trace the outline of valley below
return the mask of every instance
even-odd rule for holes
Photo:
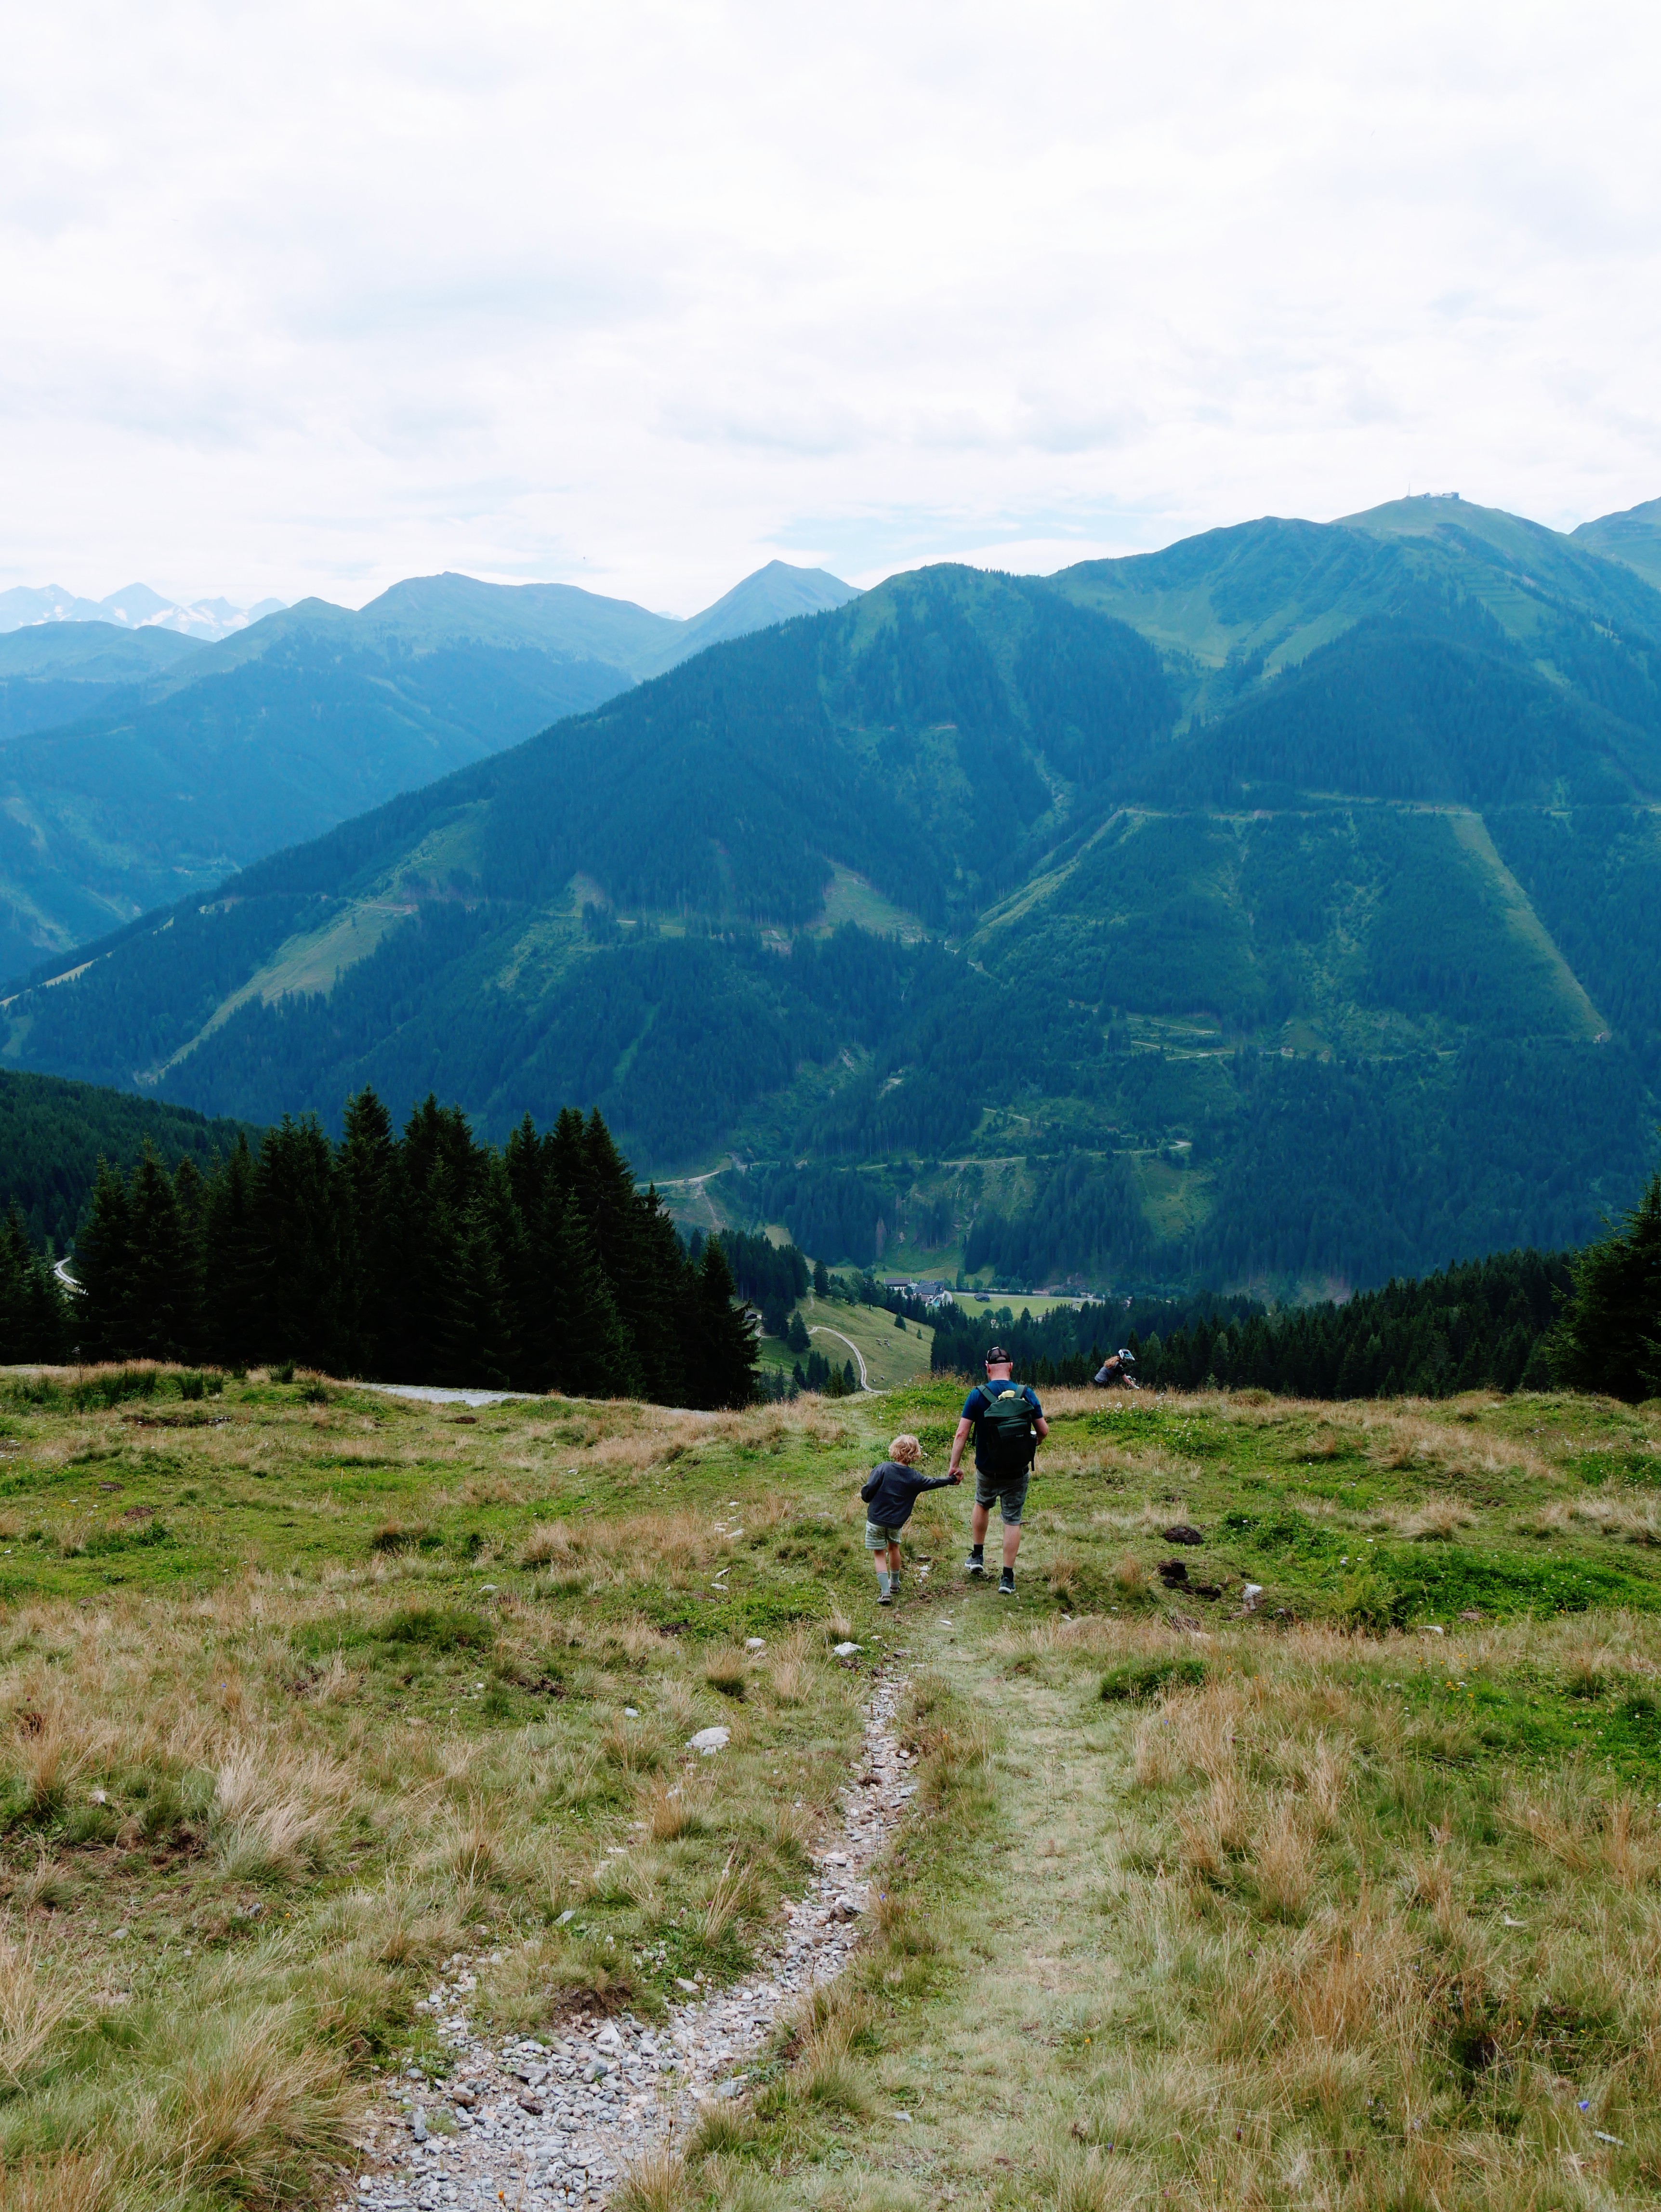
[[[1326,526],[1268,520],[1038,580],[940,566],[693,653],[674,669],[250,867],[21,978],[0,1003],[0,1066],[74,1077],[258,1126],[309,1110],[329,1127],[366,1083],[401,1114],[433,1092],[498,1140],[521,1118],[598,1105],[634,1164],[695,1226],[776,1227],[827,1261],[1024,1287],[1329,1297],[1517,1245],[1567,1249],[1637,1195],[1661,1103],[1661,593],[1640,569],[1496,511],[1420,500]],[[412,586],[376,623],[437,619]],[[238,662],[236,683],[267,683],[271,653]]]

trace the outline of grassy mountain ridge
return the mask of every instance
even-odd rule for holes
[[[9,1001],[9,1057],[258,1120],[306,1105],[329,1115],[365,1079],[399,1108],[433,1086],[502,1132],[521,1113],[596,1103],[644,1172],[698,1176],[697,1201],[737,1220],[782,1219],[825,1256],[956,1266],[970,1231],[1028,1278],[1341,1289],[1520,1243],[1579,1243],[1637,1188],[1661,1091],[1661,1000],[1646,921],[1661,908],[1661,598],[1628,569],[1462,502],[1419,502],[1335,526],[1267,522],[1041,581],[943,567],[896,579],[843,608],[723,644],[593,710],[244,871],[214,902],[186,902],[129,928],[70,981]]]
[[[1158,553],[1077,564],[1050,580],[1068,597],[1129,623],[1186,670],[1189,712],[1224,709],[1249,684],[1293,665],[1366,620],[1406,620],[1432,629],[1451,622],[1468,634],[1484,626],[1551,665],[1555,652],[1622,665],[1621,641],[1634,639],[1645,652],[1661,636],[1661,592],[1628,567],[1525,520],[1449,498],[1399,501],[1329,526],[1272,517],[1205,533]]]
[[[1652,585],[1661,586],[1661,500],[1653,500],[1582,525],[1571,534],[1573,539],[1602,557],[1624,563]]]

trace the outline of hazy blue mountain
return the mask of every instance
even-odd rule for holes
[[[1625,564],[1653,586],[1661,586],[1661,498],[1584,524],[1570,534],[1573,541],[1595,554]]]
[[[46,623],[0,635],[0,739],[55,727],[105,710],[201,649],[195,641],[173,631],[153,629],[129,632],[103,622]]]
[[[458,575],[406,580],[356,612],[309,599],[198,649],[155,626],[124,632],[137,656],[96,690],[81,641],[97,633],[110,672],[111,624],[42,620],[1,641],[35,673],[13,684],[0,666],[0,976],[79,945],[189,887],[210,888],[233,869],[614,696],[642,674],[694,651],[699,625],[745,629],[849,591],[832,578],[773,563],[702,617],[684,623],[564,585],[495,586]],[[120,598],[132,619],[149,622],[154,597],[139,587]]]
[[[109,617],[99,603],[70,593],[57,585],[40,587],[15,586],[0,592],[0,631],[9,631],[19,626],[50,623],[106,622]]]
[[[177,632],[152,627],[131,631],[105,622],[48,623],[0,634],[0,678],[62,678],[94,682],[144,682],[195,657],[202,649],[198,642]]]
[[[800,569],[776,560],[745,580],[703,612],[684,621],[649,611],[637,605],[563,584],[496,585],[454,573],[403,580],[355,613],[313,599],[298,603],[281,619],[226,641],[200,671],[228,669],[269,652],[295,630],[316,631],[326,626],[357,643],[418,651],[461,644],[538,651],[564,659],[599,663],[615,670],[622,684],[661,672],[707,646],[803,614],[839,606],[858,594],[824,571]]]
[[[571,720],[244,870],[213,901],[180,900],[15,992],[3,1010],[9,1064],[109,1083],[253,1121],[310,1108],[333,1121],[350,1089],[372,1081],[399,1113],[431,1087],[500,1134],[523,1113],[598,1103],[644,1170],[721,1174],[706,1189],[737,1219],[781,1221],[824,1257],[957,1264],[970,1249],[1025,1278],[1332,1289],[1521,1243],[1565,1246],[1636,1193],[1661,1093],[1661,598],[1629,569],[1512,518],[1439,501],[1325,526],[1267,520],[1042,581],[942,567],[898,578],[837,610],[724,642]]]
[[[246,609],[219,597],[187,603],[172,602],[143,583],[134,583],[96,603],[68,592],[59,586],[13,587],[0,593],[0,634],[26,626],[64,623],[100,623],[127,629],[157,629],[172,631],[200,641],[224,637],[280,609],[283,603],[270,598]]]
[[[803,615],[818,614],[841,607],[859,595],[856,591],[824,570],[800,568],[776,559],[747,578],[709,608],[680,627],[679,634],[638,669],[641,675],[660,673],[707,647]]]

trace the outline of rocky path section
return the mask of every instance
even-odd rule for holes
[[[892,1672],[879,1676],[867,1714],[860,1770],[843,1793],[843,1826],[815,1855],[816,1872],[802,1898],[785,1903],[786,1931],[743,1987],[706,1994],[691,1984],[665,2026],[653,2027],[631,2015],[582,2017],[555,2040],[512,2037],[492,2045],[475,2030],[468,2008],[480,1965],[501,1954],[457,1954],[423,2002],[454,2057],[448,2082],[432,2085],[418,2074],[386,2084],[386,2105],[363,2143],[368,2168],[336,2206],[372,2208],[372,2212],[440,2212],[440,2208],[604,2206],[626,2167],[674,2136],[689,2135],[706,2100],[743,2094],[750,2067],[784,2011],[809,1990],[841,1972],[857,1940],[871,1871],[915,1792],[914,1759],[893,1734],[903,1678]]]

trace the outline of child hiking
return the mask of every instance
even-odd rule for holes
[[[901,1533],[920,1492],[962,1480],[955,1468],[940,1478],[928,1478],[916,1469],[922,1449],[916,1436],[903,1432],[891,1441],[888,1458],[873,1468],[860,1493],[868,1507],[864,1545],[873,1553],[879,1580],[879,1603],[887,1605],[898,1593]]]

